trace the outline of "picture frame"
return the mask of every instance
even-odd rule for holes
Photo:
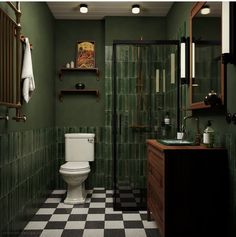
[[[87,40],[88,41],[77,41],[76,48],[76,68],[83,69],[91,69],[95,68],[95,43],[96,42]]]

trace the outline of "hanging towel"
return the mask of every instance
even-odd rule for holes
[[[23,81],[23,86],[22,91],[24,100],[28,103],[30,99],[35,88],[35,84],[34,80],[32,62],[30,46],[28,38],[25,38],[25,47],[23,61],[22,72],[21,77]]]

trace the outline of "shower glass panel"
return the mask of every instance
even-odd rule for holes
[[[139,41],[134,43],[121,41],[113,43],[113,148],[113,159],[114,189],[115,193],[114,198],[114,208],[122,210],[140,210],[146,208],[146,139],[165,137],[171,137],[172,133],[176,133],[178,125],[177,121],[178,113],[178,82],[179,74],[178,70],[179,56],[179,41],[159,41],[149,42]],[[164,118],[167,111],[171,118],[171,122],[168,126],[163,124]]]

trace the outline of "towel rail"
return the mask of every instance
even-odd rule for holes
[[[7,3],[15,13],[15,20],[13,19],[0,8],[0,62],[0,104],[9,108],[16,108],[16,118],[20,117],[16,121],[24,120],[20,114],[21,100],[21,80],[20,76],[21,62],[20,58],[21,56],[20,48],[21,40],[20,36],[21,31],[20,18],[21,17],[20,4],[19,2],[13,3],[8,1]]]

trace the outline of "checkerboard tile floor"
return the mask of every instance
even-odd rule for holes
[[[23,237],[101,237],[160,237],[159,231],[154,221],[147,221],[147,211],[135,211],[129,212],[123,211],[114,211],[112,205],[113,200],[112,197],[113,191],[102,188],[95,188],[87,192],[86,202],[83,204],[67,205],[62,202],[65,196],[65,190],[54,190],[29,223],[26,225],[24,230],[20,236]]]

